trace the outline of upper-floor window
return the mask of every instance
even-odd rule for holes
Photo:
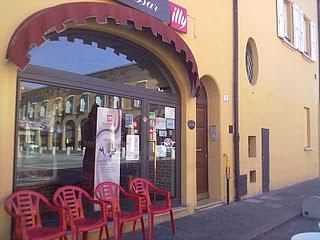
[[[283,1],[284,5],[284,36],[286,40],[293,44],[294,44],[294,40],[293,33],[294,32],[293,25],[294,25],[293,20],[293,13],[292,4],[290,1],[286,0]]]
[[[49,102],[46,101],[42,102],[42,103],[40,107],[40,117],[44,117],[47,113],[47,103]]]
[[[88,94],[84,94],[86,95],[82,95],[80,99],[80,106],[79,108],[80,112],[87,112],[89,108],[89,98]]]
[[[59,97],[55,99],[54,102],[52,109],[52,115],[55,116],[60,116],[62,113],[62,99],[63,98]]]
[[[65,107],[65,113],[70,114],[74,113],[73,112],[73,106],[74,100],[74,96],[69,96],[66,102]]]
[[[96,105],[97,103],[100,107],[104,107],[105,103],[105,96],[101,95],[96,95],[95,99]]]
[[[29,103],[28,112],[28,118],[30,119],[34,119],[35,117],[35,110],[36,104],[35,103],[31,103],[30,105]]]
[[[313,61],[317,60],[316,59],[316,52],[317,50],[315,24],[306,16],[301,8],[295,3],[288,0],[277,0],[278,29],[278,36],[309,58]]]

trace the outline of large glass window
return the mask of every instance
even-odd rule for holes
[[[57,109],[56,99],[70,99],[68,94],[72,91],[77,94],[72,96],[72,98],[81,101],[82,97],[81,91],[75,91],[70,89],[31,83],[20,81],[21,89],[26,89],[20,92],[20,107],[18,139],[19,144],[16,171],[16,189],[32,189],[43,193],[50,199],[54,191],[59,187],[68,184],[80,186],[85,188],[89,191],[93,189],[93,182],[95,154],[95,124],[96,119],[91,120],[87,112],[70,115],[68,109]],[[141,100],[107,95],[98,95],[95,93],[89,93],[85,96],[94,100],[98,96],[102,99],[109,99],[108,104],[100,106],[103,107],[114,108],[122,110],[121,138],[121,166],[120,170],[121,180],[121,185],[127,187],[129,182],[132,178],[141,176],[141,107],[135,107],[133,103],[142,101]],[[56,111],[48,111],[47,116],[41,116],[41,108],[34,108],[32,120],[25,120],[23,113],[23,109],[26,104],[31,102],[33,106],[44,104],[41,102],[32,102],[32,96],[35,95],[47,99],[47,108]],[[86,178],[89,174],[91,179],[89,183]],[[54,114],[61,111],[61,114]]]
[[[131,179],[138,177],[148,178],[158,187],[166,189],[170,192],[173,199],[179,200],[179,143],[179,95],[171,76],[165,69],[161,62],[143,49],[121,39],[103,35],[90,45],[84,45],[79,39],[65,38],[68,33],[63,33],[58,36],[47,36],[49,40],[42,47],[33,49],[30,53],[32,65],[18,75],[20,87],[19,100],[17,143],[17,153],[15,172],[15,190],[24,189],[30,189],[43,193],[49,200],[57,188],[66,185],[73,185],[82,187],[93,195],[96,147],[97,107],[121,110],[119,147],[120,169],[120,185],[127,189]],[[107,49],[100,49],[98,43],[108,37]],[[100,151],[105,154],[105,148],[113,152],[114,145],[111,141]],[[80,31],[77,35],[81,39],[86,38]],[[67,42],[71,39],[75,42]],[[173,204],[179,204],[177,200]],[[46,216],[50,220],[52,216]]]

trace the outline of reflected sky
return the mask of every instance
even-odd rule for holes
[[[114,54],[113,49],[107,48],[107,50],[98,48],[96,43],[89,45],[83,44],[83,40],[75,39],[75,42],[68,42],[66,37],[60,37],[58,41],[48,41],[40,47],[35,47],[29,51],[31,61],[30,64],[61,70],[81,74],[87,74],[104,70],[132,63],[126,59],[126,56],[121,54],[119,55]]]

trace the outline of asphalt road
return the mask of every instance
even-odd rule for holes
[[[68,156],[65,152],[61,153],[57,152],[55,155],[43,153],[44,154],[35,153],[31,153],[27,154],[22,152],[18,158],[17,166],[19,171],[42,170],[59,169],[78,168],[82,167],[83,156],[81,152],[71,152]]]

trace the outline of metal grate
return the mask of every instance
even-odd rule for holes
[[[250,83],[253,84],[255,83],[253,83],[254,73],[254,69],[253,56],[251,44],[248,41],[246,49],[246,65],[247,75]]]

